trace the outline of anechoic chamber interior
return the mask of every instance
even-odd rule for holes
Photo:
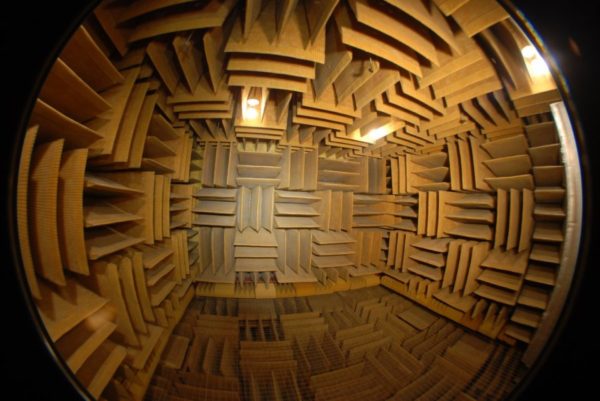
[[[568,287],[571,271],[562,243],[573,236],[564,230],[576,193],[565,178],[564,160],[572,150],[560,120],[561,95],[543,58],[502,6],[491,0],[283,1],[228,0],[132,2],[118,0],[102,2],[74,33],[54,63],[35,103],[20,159],[17,194],[19,246],[28,285],[49,336],[65,363],[92,396],[108,400],[275,400],[503,399],[540,355],[565,300],[554,289],[558,279]]]

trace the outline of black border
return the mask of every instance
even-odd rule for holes
[[[2,265],[0,312],[2,336],[0,379],[3,384],[3,391],[13,400],[82,400],[82,396],[69,381],[38,334],[38,327],[31,317],[29,306],[23,299],[22,285],[23,277],[19,277],[11,266],[14,262],[9,237],[15,234],[14,216],[7,212],[14,206],[9,204],[13,187],[25,116],[31,108],[33,99],[39,88],[40,81],[69,35],[97,1],[87,0],[74,5],[64,1],[40,2],[21,1],[11,2],[11,8],[0,16],[0,33],[1,61],[3,74],[2,135],[1,181],[3,190],[1,220],[3,245],[7,261]],[[557,2],[543,2],[532,0],[514,0],[515,6],[523,12],[540,35],[561,70],[569,88],[577,115],[585,131],[579,143],[585,143],[590,155],[589,160],[583,160],[587,205],[592,206],[589,197],[593,192],[597,200],[598,176],[588,176],[598,167],[594,151],[599,148],[598,114],[595,96],[600,93],[595,69],[600,70],[596,55],[595,38],[599,37],[597,22],[600,15],[600,4],[594,1],[576,0]],[[584,277],[583,270],[578,268],[579,289],[569,297],[570,316],[564,316],[561,326],[565,329],[551,341],[556,345],[545,359],[545,363],[537,365],[537,376],[529,378],[518,399],[533,400],[551,396],[553,400],[565,390],[570,398],[582,398],[593,392],[598,369],[595,365],[600,358],[600,342],[596,338],[594,313],[598,302],[595,288],[598,282],[598,274],[591,257]],[[586,213],[586,239],[597,238],[598,224]],[[578,46],[579,54],[570,42],[570,38]]]
[[[85,1],[75,5],[64,2],[39,2],[15,1],[0,18],[1,63],[3,75],[2,134],[2,189],[3,193],[1,218],[3,254],[5,262],[1,269],[0,294],[2,338],[0,379],[6,399],[34,401],[59,400],[63,401],[92,399],[85,389],[80,386],[61,358],[56,357],[53,348],[40,333],[46,331],[41,325],[35,309],[22,271],[13,267],[20,264],[17,254],[15,202],[16,176],[18,161],[27,118],[33,106],[33,102],[52,63],[72,33],[97,2]]]

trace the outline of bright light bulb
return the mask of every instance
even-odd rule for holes
[[[549,68],[548,67],[545,61],[541,58],[537,58],[533,60],[532,60],[530,64],[530,68],[529,69],[532,76],[545,76],[550,74]]]
[[[260,101],[258,99],[254,98],[248,98],[247,101],[247,105],[251,107],[255,107],[259,105]]]
[[[535,47],[531,45],[527,45],[522,48],[521,51],[523,57],[529,73],[532,78],[550,77],[550,72],[547,64]]]
[[[258,110],[254,107],[247,107],[246,110],[244,118],[246,120],[256,120],[258,117]]]
[[[522,56],[523,56],[525,60],[530,60],[539,56],[535,48],[531,45],[527,45],[521,49]]]
[[[367,134],[367,135],[363,136],[363,139],[368,142],[374,142],[381,138],[385,136],[390,132],[384,128],[386,127],[381,127],[370,130]]]

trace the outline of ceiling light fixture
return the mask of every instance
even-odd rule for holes
[[[389,134],[388,130],[384,127],[379,127],[377,128],[371,129],[366,135],[362,137],[362,139],[368,142],[374,143],[376,141],[384,137],[388,134]]]
[[[259,112],[258,111],[256,107],[247,107],[246,110],[244,117],[245,120],[254,120],[258,119]]]
[[[521,53],[523,57],[530,76],[533,79],[550,76],[550,72],[547,64],[535,47],[531,45],[527,45],[521,49]]]
[[[267,95],[265,88],[255,87],[243,87],[241,95],[241,102],[242,116],[244,121],[250,122],[254,123],[262,119]]]
[[[359,140],[373,144],[380,139],[401,129],[405,124],[404,122],[398,119],[392,118],[382,125],[381,126],[381,122],[376,123],[379,125],[373,128],[369,129],[369,125],[371,127],[375,124],[371,124],[361,128],[361,132],[367,132],[366,134],[361,136]]]

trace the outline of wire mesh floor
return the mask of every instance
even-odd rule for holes
[[[199,298],[193,301],[170,338],[146,395],[146,401],[224,400],[341,400],[501,400],[513,389],[524,369],[520,361],[522,350],[479,335],[449,320],[439,316],[411,301],[382,287],[373,287],[327,295],[269,300],[210,298]]]

